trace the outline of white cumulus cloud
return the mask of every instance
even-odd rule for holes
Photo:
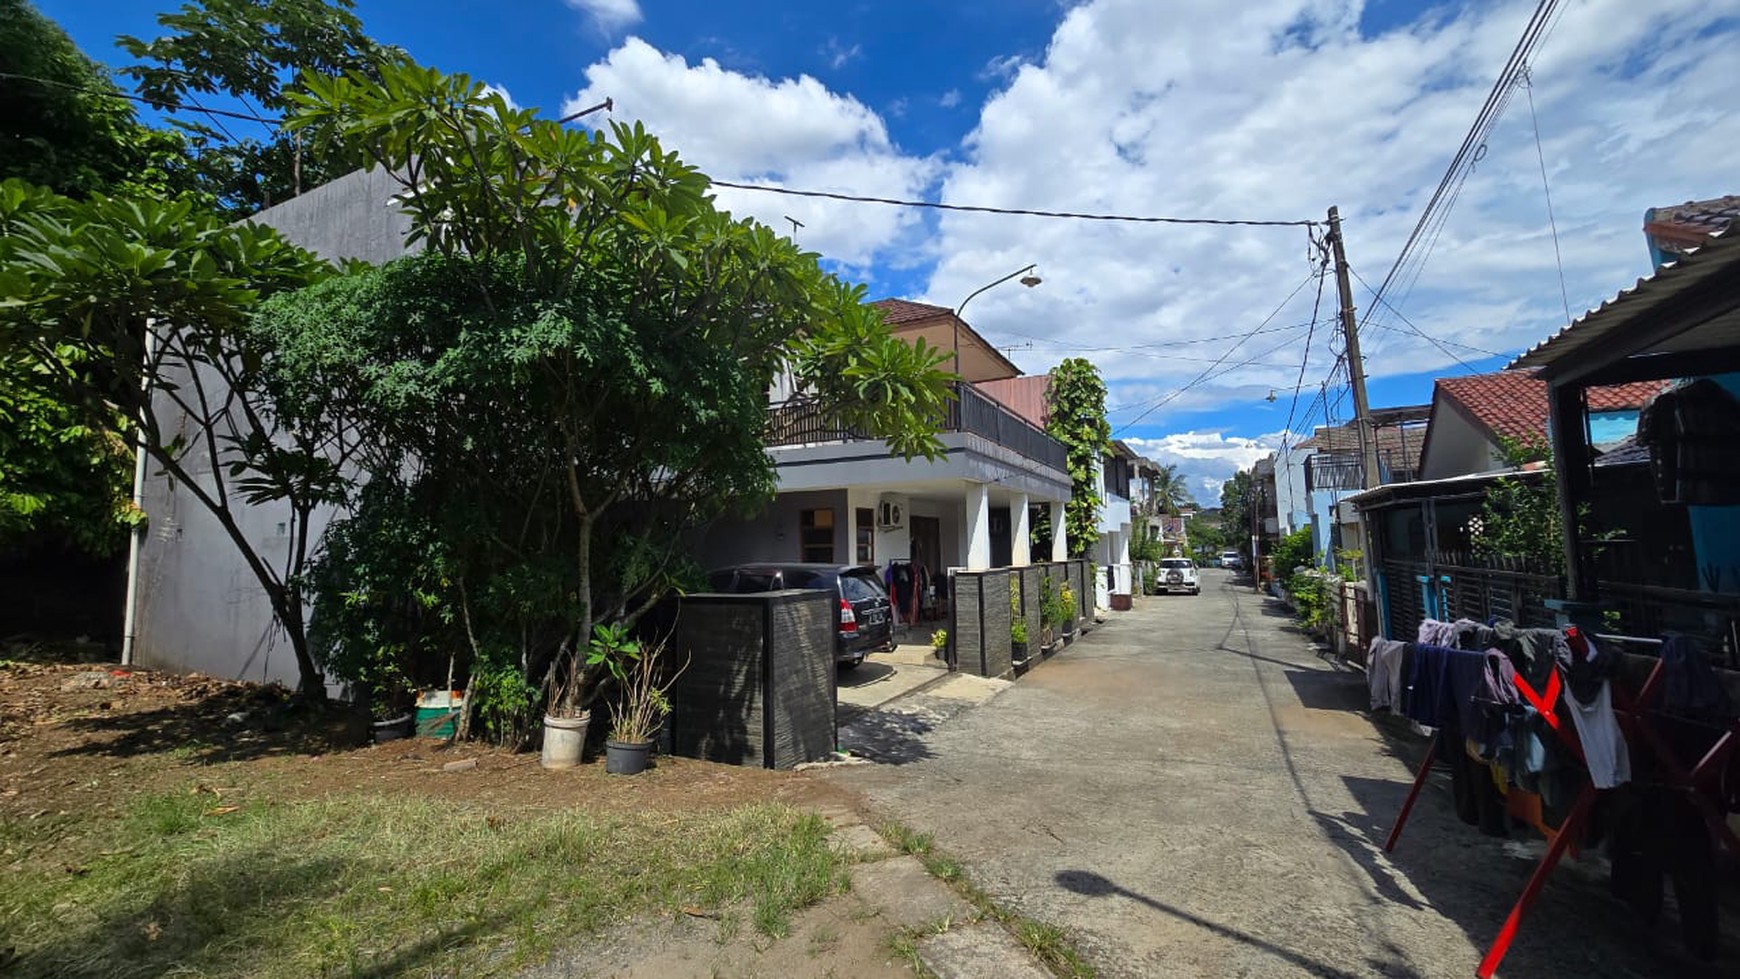
[[[1375,287],[1393,260],[1536,5],[1530,0],[1502,0],[1444,8],[1374,36],[1359,33],[1359,0],[1175,0],[1159,18],[1148,0],[1091,0],[1066,12],[1041,59],[1000,58],[992,68],[1007,81],[986,102],[941,194],[950,202],[1022,208],[1175,216],[1322,219],[1329,204],[1339,204],[1352,268]],[[1563,326],[1565,319],[1526,95],[1535,101],[1573,315],[1649,271],[1640,223],[1647,207],[1737,191],[1730,151],[1740,143],[1740,115],[1711,71],[1732,62],[1740,0],[1570,1],[1533,60],[1533,93],[1517,91],[1412,288],[1390,294],[1407,318],[1472,361],[1475,348],[1512,353]],[[1309,332],[1312,340],[1300,415],[1336,354],[1333,281],[1318,304],[1319,329],[1308,331],[1317,287],[1308,284],[1261,333],[1215,366],[1236,335],[1257,326],[1310,272],[1306,234],[1299,228],[1180,227],[950,214],[942,219],[927,299],[947,304],[1010,269],[1037,261],[1046,284],[1032,291],[1000,288],[975,301],[969,320],[998,343],[1033,343],[1016,356],[1033,371],[1074,354],[1094,359],[1108,378],[1118,426],[1171,395],[1131,433],[1150,434],[1183,411],[1259,404],[1272,387],[1289,404]],[[1368,371],[1375,376],[1462,368],[1385,311],[1363,337]],[[1355,300],[1362,311],[1372,300],[1356,281]]]
[[[595,25],[606,35],[614,35],[641,22],[644,18],[637,0],[566,0],[568,6],[589,16]]]
[[[835,93],[810,75],[775,79],[728,70],[709,57],[692,64],[679,55],[662,53],[640,38],[630,38],[586,70],[586,86],[563,105],[563,113],[612,97],[615,118],[639,120],[688,161],[714,178],[736,182],[902,198],[922,196],[938,172],[939,162],[905,154],[895,145],[881,116],[851,96]],[[720,204],[736,213],[750,214],[783,231],[788,215],[803,223],[798,242],[867,276],[875,260],[895,261],[919,247],[915,237],[923,223],[911,211],[719,188]]]
[[[1205,507],[1218,507],[1221,484],[1240,470],[1247,469],[1280,446],[1283,432],[1251,437],[1228,436],[1221,431],[1188,431],[1151,438],[1129,438],[1123,440],[1135,451],[1161,465],[1175,465],[1199,504]]]

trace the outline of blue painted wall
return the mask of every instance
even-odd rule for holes
[[[1635,434],[1639,412],[1635,410],[1611,411],[1590,412],[1588,424],[1592,446],[1609,446],[1619,442]]]

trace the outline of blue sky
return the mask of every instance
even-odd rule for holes
[[[833,3],[659,0],[363,0],[356,6],[370,34],[444,70],[466,72],[552,114],[608,96],[713,176],[752,183],[997,206],[1150,215],[1303,219],[1340,205],[1353,269],[1375,285],[1386,272],[1535,5],[1531,0],[1419,3],[1412,0],[1143,0]],[[1164,227],[933,213],[725,191],[720,201],[785,229],[786,214],[805,223],[798,239],[872,291],[953,306],[976,287],[1032,262],[1046,281],[1031,291],[1010,283],[975,298],[965,317],[1032,373],[1074,354],[1095,360],[1109,379],[1114,427],[1154,459],[1180,464],[1200,496],[1279,442],[1292,410],[1295,432],[1324,420],[1315,396],[1335,355],[1332,283],[1312,317],[1315,282],[1282,302],[1310,273],[1301,229]],[[1639,225],[1647,207],[1732,193],[1740,122],[1711,65],[1729,65],[1740,28],[1740,0],[1567,0],[1534,60],[1532,89],[1572,313],[1598,303],[1649,270]],[[1521,92],[1497,127],[1412,289],[1395,292],[1362,337],[1375,406],[1426,402],[1433,377],[1502,367],[1510,355],[1565,324],[1532,120]],[[154,34],[153,10],[169,0],[37,0],[92,56],[118,64],[115,33]],[[1266,332],[1233,350],[1233,340],[1280,307]],[[1330,391],[1339,418],[1352,410],[1339,388]],[[1371,295],[1356,282],[1354,299],[1363,312]],[[1402,315],[1443,346],[1411,334]]]

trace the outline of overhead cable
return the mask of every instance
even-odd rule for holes
[[[1116,222],[1181,225],[1284,227],[1316,227],[1323,223],[1316,220],[1276,220],[1124,215],[1118,214],[1072,212],[959,204],[930,201],[900,199],[801,189],[710,179],[713,185],[728,188],[802,197],[948,211]]]
[[[1254,329],[1243,334],[1212,364],[1183,386],[1157,400],[1132,420],[1120,426],[1119,431],[1124,431],[1135,425],[1154,411],[1169,403],[1207,378],[1211,372],[1272,321],[1313,278],[1321,274],[1320,270],[1313,269],[1290,293]]]

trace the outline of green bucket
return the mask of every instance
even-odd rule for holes
[[[460,714],[463,709],[465,692],[441,690],[425,692],[419,695],[415,711],[415,724],[417,734],[422,737],[438,739],[448,739],[454,736]]]

